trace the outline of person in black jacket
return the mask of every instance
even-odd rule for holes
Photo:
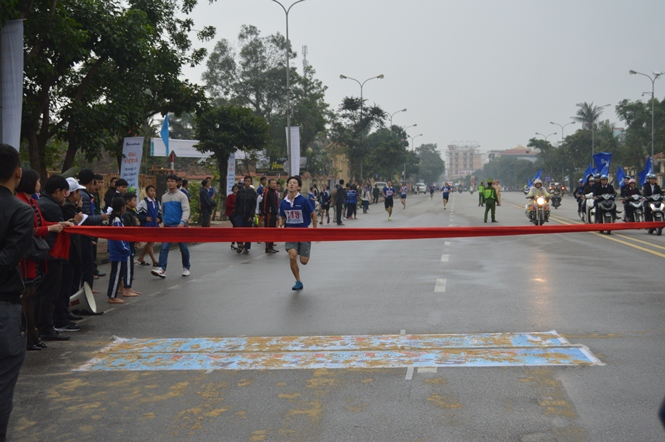
[[[612,185],[608,183],[608,176],[603,174],[600,178],[600,183],[596,185],[593,193],[596,206],[596,223],[601,223],[605,212],[603,210],[599,204],[598,206],[598,197],[605,195],[617,195]],[[616,208],[613,210],[616,211]]]
[[[25,290],[19,265],[20,261],[27,255],[34,233],[34,213],[30,206],[22,202],[13,194],[21,179],[22,173],[19,152],[14,148],[6,144],[0,144],[0,325],[0,374],[0,440],[6,440],[9,417],[12,410],[14,390],[25,356],[27,345],[26,335],[22,328],[23,313],[21,307],[21,295]]]
[[[59,296],[62,282],[62,276],[63,260],[50,257],[47,262],[47,271],[43,278],[42,282],[37,288],[35,299],[36,326],[43,340],[67,340],[70,338],[61,334],[55,329],[53,320],[54,306]],[[59,223],[65,226],[71,226],[71,223],[64,223],[64,217],[62,205],[65,199],[69,194],[69,184],[64,177],[56,175],[49,178],[45,183],[41,197],[37,202],[45,221]],[[59,233],[51,232],[46,238],[48,244],[52,249]],[[60,324],[64,327],[70,323]]]
[[[256,213],[257,197],[255,190],[251,188],[252,180],[251,176],[245,176],[244,181],[244,187],[240,189],[236,195],[234,214],[236,222],[235,227],[252,227],[255,213]],[[251,247],[251,242],[247,242],[243,243],[239,243],[238,246],[237,253],[241,253],[248,254]]]
[[[79,173],[79,183],[87,189],[80,191],[82,213],[88,216],[82,224],[83,226],[99,226],[104,221],[108,220],[108,216],[105,212],[100,215],[95,215],[95,207],[102,202],[95,200],[92,196],[96,189],[96,182],[94,178],[95,174],[91,169],[82,169]],[[81,285],[87,281],[92,290],[94,279],[94,265],[95,259],[93,251],[93,243],[95,239],[89,236],[81,235],[81,241],[82,263],[81,272],[82,278]]]
[[[263,195],[263,200],[261,204],[261,213],[264,218],[264,226],[273,228],[277,227],[277,221],[279,217],[279,205],[281,201],[277,190],[277,184],[275,179],[270,179]],[[266,242],[265,253],[276,253],[280,252],[274,248],[274,243],[270,242]]]
[[[200,190],[199,191],[199,199],[201,215],[201,227],[210,227],[210,222],[212,211],[214,210],[215,206],[211,199],[210,194],[210,189],[211,185],[209,180],[206,179],[202,181]]]
[[[655,174],[648,174],[647,177],[648,182],[644,185],[642,195],[646,198],[653,195],[658,195],[663,193],[660,187],[657,183],[657,178]],[[645,201],[644,207],[645,221],[652,221],[652,212],[649,204]],[[654,229],[650,229],[648,233],[652,233]]]
[[[344,180],[340,178],[339,183],[336,187],[335,210],[336,219],[337,225],[343,225],[342,220],[343,205],[346,200],[346,191],[344,187]]]

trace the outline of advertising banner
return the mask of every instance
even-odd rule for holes
[[[23,21],[19,20],[7,21],[1,32],[0,65],[2,80],[1,89],[2,101],[0,105],[2,109],[2,115],[1,128],[2,138],[1,142],[13,146],[18,150],[20,146],[21,120],[22,114],[24,57],[23,50]]]
[[[227,172],[226,195],[230,195],[232,192],[232,188],[235,183],[236,168],[235,159],[235,153],[231,153],[228,160]]]
[[[129,137],[124,139],[123,150],[123,156],[120,177],[124,179],[128,182],[128,186],[135,186],[138,190],[139,182],[139,175],[142,157],[144,137]]]
[[[291,143],[289,151],[290,155],[289,173],[292,175],[298,175],[300,172],[300,141],[299,126],[289,128],[291,129]],[[288,133],[287,131],[287,142],[288,140]],[[288,127],[286,130],[288,131]]]

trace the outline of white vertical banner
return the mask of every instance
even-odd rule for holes
[[[289,171],[290,175],[299,175],[300,171],[300,141],[299,126],[289,128],[291,129],[291,143],[289,151],[290,161],[289,167]],[[286,128],[287,132],[287,143],[288,141],[288,128]]]
[[[123,156],[120,177],[124,179],[128,182],[128,186],[135,186],[138,191],[139,181],[139,175],[142,157],[144,137],[129,137],[124,139],[123,148]]]
[[[226,197],[232,193],[232,188],[235,183],[236,168],[235,159],[235,152],[229,155],[227,170]]]
[[[22,112],[24,55],[23,50],[23,20],[18,20],[7,21],[1,32],[0,65],[2,82],[1,86],[2,98],[2,119],[0,123],[2,127],[2,143],[9,144],[18,150],[20,146],[21,120]]]

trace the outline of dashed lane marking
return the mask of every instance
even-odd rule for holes
[[[444,292],[446,291],[447,279],[443,278],[441,279],[437,279],[436,282],[434,290],[434,292]]]
[[[604,365],[583,345],[570,343],[555,331],[527,333],[438,334],[409,335],[311,336],[207,338],[147,339],[117,339],[75,371],[110,371],[201,370],[263,370],[284,369],[413,368],[507,366],[570,365],[583,366]]]
[[[451,244],[451,242],[449,241],[445,241],[444,244],[446,246],[450,246]]]
[[[441,257],[441,261],[439,262],[449,262],[449,256],[451,255],[447,254],[442,254]]]

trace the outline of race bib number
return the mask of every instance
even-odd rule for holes
[[[286,212],[285,210],[286,218],[286,224],[301,224],[303,221],[303,217],[302,210],[287,210]]]

